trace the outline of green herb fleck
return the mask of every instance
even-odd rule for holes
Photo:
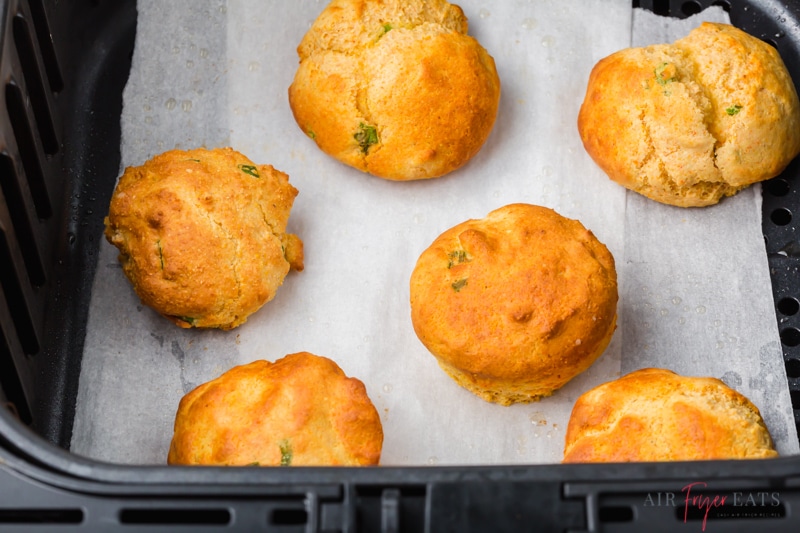
[[[175,316],[175,319],[176,318],[187,323],[191,326],[195,326],[196,324],[196,318],[183,316]]]
[[[448,253],[448,259],[449,259],[447,267],[449,269],[458,264],[470,261],[465,250],[456,250]]]
[[[382,24],[383,34],[385,34],[392,30],[393,28],[392,24],[388,23],[384,23]]]
[[[461,292],[460,291],[463,287],[467,285],[467,278],[463,278],[451,284],[452,288],[457,292]]]
[[[188,161],[190,161],[198,163],[202,162],[198,159],[193,158],[189,158],[189,159],[186,160]]]
[[[159,240],[157,241],[156,242],[156,246],[157,248],[160,261],[160,267],[163,272],[164,268],[164,264],[163,251],[160,240]]]
[[[670,63],[665,62],[656,67],[654,71],[657,82],[661,85],[665,85],[674,81],[675,81],[676,71],[675,66]]]
[[[292,451],[291,446],[288,440],[282,440],[279,445],[281,456],[280,466],[290,466],[291,464],[293,454]]]
[[[259,178],[260,178],[258,171],[256,166],[252,165],[245,165],[241,164],[237,167],[245,173],[254,177]]]
[[[729,116],[733,116],[739,113],[742,108],[742,106],[737,104],[736,105],[726,108],[726,112]]]
[[[359,125],[359,131],[354,134],[354,138],[358,143],[361,148],[362,153],[367,154],[370,146],[378,143],[378,135],[375,127],[361,123]]]
[[[244,466],[260,466],[260,462],[256,461],[251,463],[250,463]]]
[[[310,129],[305,133],[313,140],[317,139],[316,138],[316,135],[314,131]]]

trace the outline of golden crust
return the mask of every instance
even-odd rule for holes
[[[795,88],[784,64],[776,50],[762,41],[730,25],[705,23],[671,45],[659,45],[621,50],[603,59],[595,65],[590,76],[585,99],[579,113],[578,128],[587,152],[612,180],[653,200],[682,207],[711,205],[749,185],[778,175],[800,151],[800,105]]]
[[[613,462],[764,458],[777,457],[772,440],[757,408],[745,397],[716,378],[684,377],[664,369],[649,368],[636,371],[586,392],[576,402],[567,428],[564,462]]]
[[[317,466],[330,465],[349,466],[378,465],[383,441],[383,431],[378,413],[368,397],[363,383],[355,378],[348,378],[334,361],[305,352],[288,355],[272,363],[261,360],[232,368],[216,379],[200,385],[181,399],[175,419],[174,432],[168,455],[168,464],[201,465]]]
[[[500,85],[493,59],[474,38],[467,35],[467,20],[460,8],[443,0],[384,1],[366,0],[333,0],[319,16],[298,47],[300,63],[289,92],[289,101],[298,125],[324,152],[353,167],[389,180],[409,180],[439,177],[462,166],[479,151],[493,127],[499,103]]]
[[[288,176],[268,165],[257,165],[229,147],[211,150],[173,150],[156,156],[142,165],[125,169],[113,194],[105,224],[106,239],[119,249],[122,268],[141,301],[181,327],[207,327],[229,329],[244,323],[248,316],[272,299],[290,269],[303,270],[303,248],[301,239],[284,232],[297,190],[288,183]]]
[[[577,221],[568,219],[547,208],[525,204],[511,204],[491,212],[485,219],[466,221],[444,232],[420,255],[411,277],[410,294],[412,324],[419,339],[437,359],[440,365],[456,382],[487,401],[503,404],[534,401],[548,395],[588,368],[604,351],[614,333],[618,295],[614,260],[608,249]]]

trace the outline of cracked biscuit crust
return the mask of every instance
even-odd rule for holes
[[[711,205],[749,185],[778,175],[800,151],[800,105],[794,85],[777,51],[767,44],[730,25],[705,23],[685,37],[671,44],[621,50],[601,60],[592,71],[578,121],[578,128],[586,150],[611,179],[630,189],[659,202],[684,207]]]
[[[762,458],[777,457],[773,442],[757,407],[744,396],[715,378],[685,377],[665,369],[649,368],[636,371],[586,392],[575,403],[566,432],[564,462],[611,462]]]
[[[485,219],[465,221],[444,232],[420,256],[410,278],[410,301],[412,325],[419,339],[436,358],[441,368],[460,385],[487,401],[506,405],[519,402],[532,402],[549,395],[589,367],[605,350],[615,330],[618,295],[614,259],[606,247],[578,221],[568,219],[547,208],[526,204],[511,204],[491,212]]]
[[[303,270],[303,243],[297,236],[285,233],[288,218],[297,190],[289,184],[288,176],[268,165],[257,165],[230,147],[211,150],[173,150],[156,156],[140,166],[126,168],[114,192],[105,222],[107,240],[119,249],[121,267],[142,301],[179,326],[230,329],[245,322],[248,316],[272,299],[290,269]]]
[[[168,454],[168,464],[246,466],[357,466],[378,465],[382,451],[383,435],[381,420],[361,380],[347,376],[333,360],[306,352],[287,355],[273,363],[262,360],[234,367],[215,379],[200,385],[182,398],[175,417],[174,432]]]
[[[409,180],[439,177],[462,166],[480,150],[494,125],[500,97],[500,83],[493,59],[473,37],[467,35],[467,20],[460,8],[443,0],[333,0],[319,16],[298,46],[300,63],[289,92],[289,101],[298,125],[324,152],[358,169],[389,180]]]

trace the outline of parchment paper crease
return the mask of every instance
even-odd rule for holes
[[[363,380],[384,424],[383,465],[538,463],[561,461],[565,425],[576,397],[589,388],[642,366],[664,366],[689,375],[715,375],[749,396],[762,410],[781,453],[796,453],[798,448],[775,319],[760,224],[760,188],[754,187],[716,207],[700,210],[669,208],[629,193],[606,178],[583,151],[575,123],[590,69],[602,57],[631,44],[632,13],[629,0],[459,1],[470,20],[470,31],[495,58],[503,87],[499,117],[486,146],[466,167],[441,179],[409,183],[386,182],[343,166],[319,151],[294,123],[286,95],[297,65],[295,48],[325,1],[266,2],[250,0],[167,2],[140,0],[133,68],[124,94],[122,166],[136,165],[169,148],[232,146],[258,163],[268,163],[288,173],[299,193],[288,227],[306,242],[306,270],[289,275],[275,298],[239,328],[230,332],[180,330],[140,304],[117,264],[115,248],[103,242],[93,292],[71,451],[105,461],[140,464],[164,464],[179,397],[234,365],[304,350],[335,359],[347,374]],[[546,205],[590,228],[615,256],[620,280],[620,325],[609,348],[595,365],[553,396],[535,404],[502,407],[486,403],[462,389],[444,374],[414,335],[409,316],[408,279],[418,256],[440,232],[513,201]],[[665,40],[649,23],[634,39]]]

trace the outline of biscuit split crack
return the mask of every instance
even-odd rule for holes
[[[800,151],[800,105],[795,87],[777,51],[766,43],[730,25],[705,23],[674,43],[621,50],[599,61],[592,70],[578,120],[578,129],[586,151],[609,177],[627,188],[659,202],[683,207],[711,205],[752,184],[778,175]]]
[[[289,102],[298,125],[322,150],[342,162],[360,170],[389,180],[409,180],[439,177],[461,167],[479,151],[493,127],[499,103],[500,84],[493,60],[475,39],[467,35],[467,20],[460,8],[443,0],[384,1],[368,0],[333,0],[321,13],[298,46],[299,66],[289,90]]]

